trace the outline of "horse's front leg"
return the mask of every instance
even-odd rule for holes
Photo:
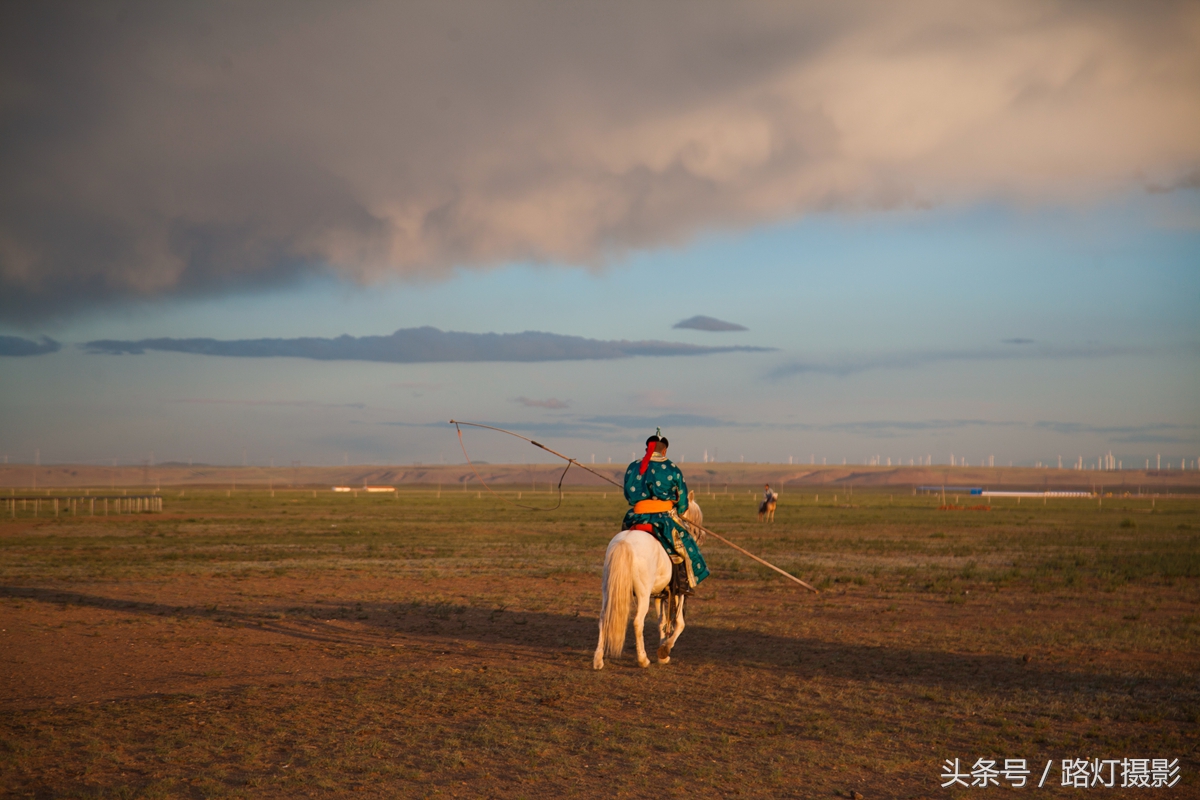
[[[648,667],[650,662],[646,654],[644,642],[644,622],[649,609],[650,596],[648,592],[636,594],[637,606],[634,615],[633,623],[635,644],[638,664],[643,668]]]

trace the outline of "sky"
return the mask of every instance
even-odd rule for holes
[[[15,462],[290,464],[462,462],[451,418],[509,427],[586,461],[623,463],[661,426],[675,459],[791,463],[1092,464],[1109,452],[1123,467],[1198,465],[1200,439],[1200,8],[1193,3],[972,2],[553,5],[530,3],[258,4],[7,4],[0,12],[0,456]],[[471,458],[500,462],[543,461],[539,452],[508,436],[468,431]]]

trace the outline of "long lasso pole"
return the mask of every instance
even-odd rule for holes
[[[527,437],[498,427],[449,419],[449,423],[456,426],[461,444],[461,428],[458,427],[463,425],[497,431],[524,440],[541,449],[567,461],[571,465],[577,466],[619,488],[624,488],[621,484],[573,459]],[[685,526],[691,526],[711,536],[741,553],[777,572],[814,593],[820,593],[817,589],[793,575],[703,526],[692,522],[684,522]],[[682,522],[673,512],[671,513],[678,521]],[[561,477],[560,479],[560,504],[561,502]],[[476,471],[477,478],[483,482]]]
[[[815,593],[820,593],[818,589],[780,568],[757,556],[700,524],[680,519],[681,524],[695,528],[715,538],[719,541],[777,572],[809,590]]]
[[[457,426],[466,425],[500,432],[524,440],[537,447],[567,461],[571,464],[580,468],[604,480],[617,487],[622,488],[621,484],[613,480],[609,477],[589,468],[575,459],[560,453],[536,441],[513,432],[497,427],[474,423],[452,420],[448,423]]]

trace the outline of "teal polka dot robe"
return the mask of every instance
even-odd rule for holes
[[[652,499],[665,500],[676,503],[676,512],[681,515],[688,509],[688,490],[682,473],[676,465],[668,459],[651,460],[645,473],[639,476],[640,460],[633,461],[626,470],[623,486],[625,496],[631,507],[624,517],[623,528],[627,530],[638,524],[649,524],[654,528],[654,534],[669,554],[678,554],[683,556],[688,568],[689,583],[694,586],[709,575],[709,570],[695,540],[687,529],[675,521],[669,513],[640,514],[633,512],[632,505],[642,500]]]

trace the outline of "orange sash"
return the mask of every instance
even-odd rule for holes
[[[639,500],[633,507],[634,513],[643,514],[662,513],[674,509],[675,504],[669,501],[655,499]]]

